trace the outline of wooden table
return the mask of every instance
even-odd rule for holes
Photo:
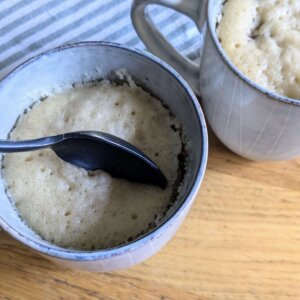
[[[98,274],[62,269],[35,254],[18,243],[3,232],[0,233],[0,298],[7,299],[182,299],[261,299],[265,300],[276,299],[300,299],[300,160],[285,162],[251,162],[234,155],[211,135],[210,153],[207,171],[201,190],[186,220],[174,239],[157,255],[145,262],[129,270],[108,274]]]

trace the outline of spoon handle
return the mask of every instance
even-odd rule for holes
[[[0,153],[25,152],[28,151],[37,150],[50,147],[51,146],[59,141],[63,138],[63,135],[56,135],[58,136],[53,136],[36,139],[19,141],[14,141],[0,140]]]

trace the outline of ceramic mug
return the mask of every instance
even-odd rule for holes
[[[216,24],[222,8],[223,0],[134,0],[132,7],[132,20],[135,28],[141,38],[151,51],[174,67],[190,84],[196,93],[200,96],[206,119],[217,136],[226,146],[236,153],[247,158],[255,160],[283,160],[290,159],[300,156],[300,100],[292,99],[270,92],[247,78],[234,66],[225,53],[216,34]],[[157,4],[171,8],[190,17],[195,23],[198,28],[203,39],[203,44],[200,50],[202,61],[198,64],[191,61],[175,50],[154,25],[149,16],[146,7],[151,4]]]
[[[83,251],[61,248],[44,240],[36,234],[23,223],[5,191],[4,182],[0,175],[0,226],[23,244],[63,266],[94,271],[111,271],[127,268],[144,260],[154,254],[171,239],[184,219],[191,206],[203,179],[207,161],[208,145],[207,132],[204,117],[199,104],[193,92],[185,81],[171,68],[164,62],[150,54],[116,44],[101,42],[86,42],[59,47],[40,55],[24,63],[12,72],[0,82],[0,139],[6,139],[17,119],[39,96],[59,91],[65,87],[72,87],[72,83],[77,83],[110,77],[112,72],[121,68],[125,68],[141,86],[145,87],[161,99],[176,116],[182,126],[187,139],[193,141],[189,146],[186,177],[179,196],[177,204],[158,227],[144,236],[132,242],[111,249],[91,251]],[[0,171],[1,169],[2,155],[0,155]],[[173,86],[170,92],[169,86]]]

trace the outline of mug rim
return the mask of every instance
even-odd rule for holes
[[[216,29],[213,29],[217,26],[213,22],[212,17],[209,17],[212,12],[213,1],[209,1],[207,8],[207,13],[208,27],[213,40],[216,47],[219,53],[229,68],[241,79],[251,87],[261,93],[269,97],[270,99],[285,103],[290,104],[297,106],[300,106],[300,99],[291,98],[274,92],[272,92],[253,81],[246,76],[234,65],[225,52],[218,38],[217,39]],[[220,4],[223,5],[223,3]]]
[[[136,239],[131,242],[111,248],[89,251],[75,249],[71,249],[59,247],[53,244],[56,248],[42,244],[27,237],[12,227],[0,216],[0,226],[12,236],[25,245],[43,254],[61,259],[77,261],[86,261],[101,260],[125,254],[139,248],[164,234],[167,229],[174,224],[184,210],[195,198],[203,180],[206,168],[208,156],[208,137],[207,128],[203,112],[199,103],[194,93],[191,88],[181,76],[170,66],[165,62],[148,52],[116,43],[101,41],[87,41],[62,45],[41,53],[23,62],[15,68],[0,81],[0,88],[5,87],[5,83],[23,69],[29,65],[42,58],[71,48],[84,47],[109,47],[121,49],[133,53],[142,57],[163,68],[182,86],[190,101],[196,114],[201,132],[201,146],[202,144],[201,155],[197,168],[196,174],[185,198],[169,217],[147,234]]]

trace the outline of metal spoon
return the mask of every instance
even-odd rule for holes
[[[114,177],[121,178],[136,182],[153,184],[165,189],[167,184],[167,180],[163,173],[151,159],[134,146],[123,140],[115,136],[105,133],[94,131],[78,131],[64,134],[31,140],[19,141],[6,141],[0,140],[0,152],[4,153],[21,152],[50,148],[63,160],[76,166],[89,170],[101,169],[109,173]]]

